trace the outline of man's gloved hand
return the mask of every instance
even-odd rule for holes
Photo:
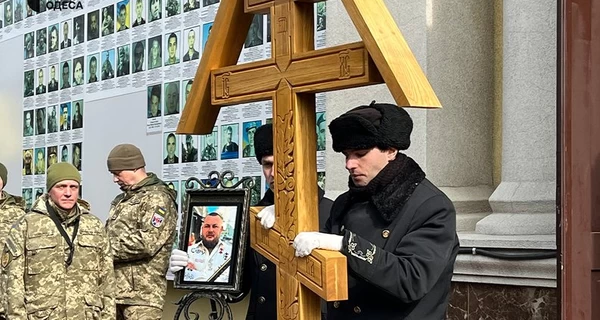
[[[187,253],[183,251],[176,249],[174,249],[170,257],[169,264],[169,270],[171,273],[175,273],[181,270],[187,266],[189,258]]]
[[[275,222],[275,207],[273,204],[262,209],[257,215],[263,228],[268,229],[272,228]]]
[[[343,236],[331,234],[316,232],[300,232],[295,238],[292,246],[295,250],[295,255],[298,257],[303,257],[308,255],[316,248],[329,250],[336,251],[340,251],[342,247]]]

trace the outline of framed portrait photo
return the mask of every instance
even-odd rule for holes
[[[224,188],[189,189],[185,198],[179,238],[179,249],[188,253],[189,260],[188,265],[175,275],[174,288],[191,289],[201,291],[215,291],[223,293],[236,294],[242,292],[243,270],[244,258],[248,240],[248,213],[250,201],[250,189],[234,188],[230,189]]]

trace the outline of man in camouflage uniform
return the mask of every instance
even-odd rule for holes
[[[106,226],[111,241],[115,266],[117,315],[118,319],[131,319],[160,320],[167,288],[166,272],[175,236],[177,219],[176,193],[154,174],[145,171],[145,160],[139,148],[130,144],[121,144],[113,148],[107,159],[108,170],[113,174],[113,181],[118,184],[123,192],[113,200]]]
[[[40,197],[33,205],[31,211],[21,217],[9,231],[4,247],[1,260],[2,264],[4,285],[9,293],[6,298],[6,318],[11,320],[18,319],[96,319],[108,320],[115,318],[115,304],[113,295],[114,275],[110,244],[100,220],[90,213],[89,203],[78,198],[81,177],[77,169],[69,163],[57,163],[48,168],[46,185],[48,192]]]
[[[7,183],[8,177],[8,169],[0,162],[0,240],[3,243],[6,236],[12,224],[22,216],[25,212],[25,201],[20,197],[11,195],[3,190]],[[4,292],[6,292],[3,287],[0,290],[0,319],[4,319],[4,307],[3,303],[4,299]]]

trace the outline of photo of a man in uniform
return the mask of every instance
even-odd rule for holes
[[[177,149],[178,141],[177,137],[174,133],[170,132],[172,133],[165,133],[166,138],[165,141],[165,148],[166,156],[164,159],[163,164],[178,164],[179,162],[179,157],[176,155],[178,154]]]
[[[118,50],[117,61],[117,77],[125,76],[130,74],[130,58],[129,45],[125,45],[125,46],[118,47],[117,52]]]
[[[71,73],[69,61],[65,61],[62,63],[61,72],[61,90],[63,89],[67,89],[71,87],[70,80]]]
[[[49,146],[47,152],[47,159],[46,164],[47,162],[47,168],[48,168],[53,164],[57,163],[58,161],[58,157],[57,152],[58,154],[57,147],[58,146]]]
[[[198,45],[196,36],[197,30],[196,28],[192,28],[190,29],[185,31],[186,35],[187,43],[187,48],[185,52],[186,52],[183,58],[184,62],[192,60],[195,60],[199,58],[199,53],[200,52],[195,49]]]
[[[27,33],[24,36],[24,59],[28,59],[33,58],[35,54],[34,47],[34,31]]]
[[[60,131],[66,131],[71,129],[71,104],[72,103],[69,102],[61,104],[60,108],[61,112],[60,121]]]
[[[102,11],[102,36],[106,36],[114,33],[115,26],[114,15],[114,5],[110,5],[108,6],[103,8]]]
[[[44,73],[45,73],[43,68],[41,68],[37,70],[37,78],[36,95],[42,94],[46,93],[47,89],[46,85],[45,84],[45,77]]]
[[[185,2],[183,6],[183,10],[184,12],[188,12],[199,8],[199,1],[197,0],[184,0]]]
[[[23,132],[23,136],[25,137],[34,135],[33,120],[34,119],[33,114],[33,110],[29,110],[24,112]]]
[[[110,79],[114,78],[115,74],[114,74],[115,54],[115,49],[109,49],[111,50],[103,51],[102,54],[102,64],[101,79],[104,80]]]
[[[59,31],[58,33],[59,24],[54,24],[56,25],[49,26],[49,32],[48,30],[49,35],[48,39],[49,43],[48,47],[49,47],[48,53],[58,51],[59,47]]]
[[[325,112],[320,112],[316,114],[317,120],[316,120],[317,142],[317,151],[321,151],[325,150],[326,146],[325,141],[326,143],[326,137],[327,127],[325,115]]]
[[[186,144],[182,143],[182,162],[184,163],[193,162],[197,162],[198,160],[198,155],[197,142],[194,138],[193,136],[189,134],[185,136],[185,143]]]
[[[4,25],[5,27],[13,24],[13,4],[12,0],[9,0],[5,2],[4,7]]]
[[[48,92],[52,92],[57,91],[59,86],[58,81],[56,77],[56,71],[58,68],[58,64],[50,66],[50,78],[48,82]]]
[[[56,107],[55,105],[53,106],[49,106],[47,112],[47,132],[50,133],[56,133],[58,130],[58,121]]]
[[[28,70],[30,71],[25,71],[24,76],[24,97],[29,97],[34,95],[34,70]]]
[[[194,213],[200,216],[200,238],[195,240],[196,234],[192,232],[188,243],[187,252],[190,260],[184,271],[184,279],[188,281],[207,282],[214,282],[227,283],[229,279],[232,254],[233,223],[225,220],[224,215],[231,217],[235,220],[237,208],[233,206],[212,206],[208,207],[194,207]],[[195,231],[197,230],[197,223],[189,228]]]
[[[252,121],[243,123],[243,157],[255,157],[254,137],[255,131],[256,133],[257,128],[261,126],[261,121]]]
[[[36,135],[41,135],[46,133],[46,109],[42,107],[43,108],[38,108],[35,113],[36,115],[35,127],[36,129]]]
[[[201,142],[202,148],[201,157],[201,161],[210,161],[217,160],[217,149],[214,143],[219,140],[217,139],[218,131],[217,127],[215,126],[211,134],[201,136]]]
[[[70,38],[69,32],[70,30],[70,25],[69,27],[70,21],[68,20],[63,22],[62,23],[62,39],[61,43],[60,48],[63,49],[67,48],[71,46],[72,42]]]
[[[43,28],[36,31],[36,56],[40,56],[46,54],[47,52],[47,46],[48,42],[47,35],[47,28]]]

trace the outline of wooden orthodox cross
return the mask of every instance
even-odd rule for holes
[[[339,252],[316,250],[308,257],[296,258],[291,244],[298,232],[318,230],[318,205],[316,171],[315,93],[371,85],[385,82],[398,105],[409,107],[437,108],[441,106],[434,92],[382,0],[342,0],[363,41],[314,51],[313,4],[318,0],[222,0],[217,14],[177,130],[178,134],[208,134],[212,132],[221,107],[237,104],[271,99],[273,103],[274,156],[276,165],[275,185],[276,223],[272,229],[264,230],[253,214],[250,229],[252,247],[277,265],[278,319],[320,319],[320,305],[319,296],[328,301],[347,300],[347,269],[345,257]],[[272,58],[268,60],[236,65],[254,14],[270,13],[272,24]],[[365,104],[378,97],[369,97],[358,104]]]

